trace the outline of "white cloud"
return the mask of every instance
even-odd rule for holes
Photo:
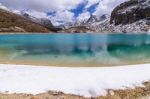
[[[18,10],[27,10],[30,15],[38,17],[46,17],[47,14],[45,13],[50,12],[54,12],[56,13],[52,16],[50,16],[51,19],[54,24],[58,24],[60,21],[63,22],[73,22],[74,20],[74,13],[68,10],[70,10],[75,9],[78,5],[84,2],[84,0],[0,0],[1,3],[12,9],[17,13],[18,13]]]
[[[60,23],[58,22],[63,22],[65,23],[70,22],[74,22],[76,20],[80,20],[85,19],[90,17],[91,13],[86,10],[92,6],[92,5],[99,4],[96,7],[95,12],[91,14],[93,14],[99,16],[103,14],[110,13],[113,9],[114,8],[118,5],[127,0],[0,0],[0,4],[1,3],[7,7],[18,13],[18,11],[24,10],[28,10],[31,16],[32,15],[40,18],[41,17],[47,17],[47,12],[55,12],[55,14],[54,15],[50,15],[49,17],[53,23],[58,24]],[[79,4],[84,4],[82,3],[86,4],[83,12],[79,14],[79,16],[75,18],[75,13],[74,13],[69,10],[76,9]]]
[[[102,0],[87,0],[87,4],[85,8],[89,8],[91,6],[100,2]]]
[[[39,11],[47,12],[49,11],[53,11],[68,10],[73,9],[77,7],[77,5],[78,5],[84,1],[85,0],[0,0],[0,2],[8,7],[15,9],[22,9],[20,10],[24,9],[22,10],[27,9],[31,9]]]
[[[111,13],[112,10],[118,5],[125,1],[128,1],[126,0],[101,0],[103,1],[99,2],[99,4],[96,8],[96,11],[93,13],[98,16],[99,16],[103,14]]]
[[[65,11],[58,11],[53,15],[49,16],[52,21],[53,24],[58,25],[60,23],[64,23],[71,22],[75,21],[74,13],[68,10],[63,10]]]
[[[77,18],[78,21],[82,21],[89,18],[90,16],[90,12],[86,11],[87,12],[84,12],[80,14],[79,15]]]

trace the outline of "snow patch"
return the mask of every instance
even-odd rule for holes
[[[132,10],[137,8],[139,6],[135,5],[134,6],[130,6],[125,9],[123,9],[117,12],[120,14],[124,14],[128,12],[131,12]]]
[[[133,23],[124,25],[121,24],[116,26],[113,24],[108,23],[110,22],[110,18],[109,18],[105,20],[100,22],[96,22],[87,26],[89,28],[91,28],[97,32],[99,33],[103,32],[101,33],[139,33],[137,34],[142,33],[149,33],[150,28],[149,23],[149,21],[145,19],[142,19]]]
[[[5,6],[0,3],[0,9],[6,10],[9,11],[11,10],[9,9]]]
[[[148,33],[150,33],[150,29],[149,28]]]
[[[149,81],[150,79],[150,64],[134,65],[132,66],[108,67],[83,68],[55,67],[34,66],[28,65],[22,65],[0,64],[0,92],[17,93],[22,93],[37,94],[45,92],[50,90],[53,91],[61,91],[65,93],[68,93],[77,95],[81,95],[87,97],[93,97],[107,94],[107,89],[113,89],[115,90],[120,89],[133,88],[136,86],[141,86],[144,81]]]

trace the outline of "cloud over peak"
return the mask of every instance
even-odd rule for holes
[[[51,18],[51,19],[53,23],[58,25],[60,23],[75,22],[73,21],[80,20],[86,18],[87,18],[92,14],[99,16],[103,14],[110,13],[113,9],[114,7],[123,2],[127,0],[0,0],[0,3],[9,8],[16,11],[20,11],[25,10],[29,11],[30,14],[35,16],[38,17],[47,17]]]

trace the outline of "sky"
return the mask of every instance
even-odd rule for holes
[[[38,18],[49,18],[52,22],[54,25],[58,25],[66,23],[74,22],[83,20],[88,18],[92,15],[96,15],[98,17],[104,14],[110,14],[113,9],[118,5],[127,0],[0,0],[0,3],[4,6],[8,7],[8,8],[13,10],[17,12],[20,11],[25,11],[34,16]]]

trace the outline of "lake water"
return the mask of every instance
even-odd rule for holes
[[[9,35],[11,34],[7,35],[0,35],[0,63],[26,64],[39,65],[60,66],[83,66],[81,67],[88,66],[113,66],[122,65],[133,64],[150,63],[150,35],[146,34],[139,35],[117,34],[15,34]]]

